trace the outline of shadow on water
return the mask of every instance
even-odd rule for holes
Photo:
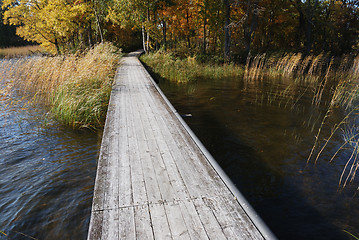
[[[188,123],[194,131],[238,188],[245,196],[265,222],[279,239],[347,239],[347,236],[339,230],[310,204],[307,201],[301,190],[287,181],[282,175],[271,168],[253,148],[243,143],[240,137],[221,125],[214,117],[206,113],[197,119],[204,124],[200,127],[193,124],[189,118]]]
[[[357,197],[353,197],[353,187],[348,191],[337,192],[338,182],[344,163],[343,161],[331,163],[327,161],[321,161],[316,165],[311,163],[307,164],[307,158],[314,139],[313,125],[319,125],[321,116],[308,118],[316,113],[315,109],[306,110],[299,107],[293,111],[262,102],[258,105],[258,94],[247,95],[248,89],[244,90],[242,83],[235,80],[218,82],[200,81],[185,85],[180,85],[161,80],[159,86],[180,114],[193,116],[184,119],[210,152],[235,184],[274,233],[280,239],[350,239],[343,229],[358,236],[359,222],[357,218],[359,213]],[[304,125],[303,118],[307,121]]]

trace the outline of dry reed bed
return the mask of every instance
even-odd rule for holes
[[[33,55],[36,54],[42,55],[46,53],[46,52],[41,46],[37,45],[31,45],[29,46],[16,47],[2,48],[0,50],[0,58],[16,58]]]
[[[118,49],[108,43],[104,43],[96,46],[85,53],[81,53],[63,56],[47,57],[36,57],[15,59],[2,61],[0,69],[4,69],[0,77],[10,79],[13,87],[33,96],[33,101],[45,103],[51,108],[51,111],[55,117],[65,124],[75,128],[83,128],[98,129],[103,126],[113,81],[119,58]]]

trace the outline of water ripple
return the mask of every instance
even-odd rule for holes
[[[32,236],[38,239],[86,239],[91,207],[94,180],[96,172],[96,162],[99,146],[99,138],[97,134],[81,131],[75,131],[69,130],[55,123],[51,123],[46,128],[40,120],[46,113],[42,108],[25,110],[21,108],[21,101],[14,104],[15,100],[20,98],[14,93],[5,98],[0,96],[0,105],[5,107],[0,107],[0,191],[1,195],[0,202],[0,230],[8,234],[10,239],[21,239],[19,232]],[[0,89],[5,87],[0,85]]]

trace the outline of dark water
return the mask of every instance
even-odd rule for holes
[[[96,171],[96,161],[99,148],[99,138],[97,134],[84,131],[72,131],[56,123],[46,119],[46,113],[40,105],[37,109],[27,104],[28,100],[5,86],[11,83],[1,82],[0,87],[0,232],[0,239],[32,239],[24,235],[32,236],[37,239],[86,239],[90,215],[94,182]],[[8,238],[3,235],[7,233]]]
[[[184,117],[186,121],[243,194],[279,239],[351,239],[343,230],[359,236],[359,197],[355,194],[359,182],[355,181],[343,190],[338,189],[339,179],[350,152],[343,151],[332,163],[328,161],[342,140],[340,133],[330,143],[315,165],[312,159],[307,165],[307,159],[314,142],[314,138],[326,111],[325,104],[316,108],[311,103],[313,90],[299,86],[288,88],[287,84],[266,85],[262,83],[246,84],[241,80],[224,80],[219,81],[201,80],[188,84],[177,85],[166,81],[160,81],[160,87],[180,114],[192,114],[192,117]],[[327,136],[332,126],[342,118],[344,114],[339,110],[335,110],[322,128],[323,137]]]

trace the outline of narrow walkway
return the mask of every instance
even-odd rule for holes
[[[89,234],[87,239],[194,239],[276,239],[229,180],[200,142],[179,116],[155,84],[137,58],[139,52],[135,52],[123,58],[111,96],[98,164]]]

